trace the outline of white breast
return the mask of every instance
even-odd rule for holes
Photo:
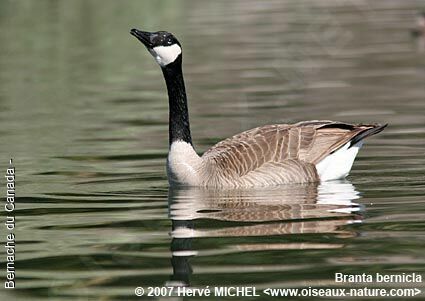
[[[340,179],[346,177],[349,173],[351,169],[356,156],[363,143],[361,141],[351,147],[349,142],[332,154],[326,157],[315,166],[319,175],[321,181],[326,181]]]
[[[196,152],[191,144],[181,141],[176,141],[171,144],[167,160],[167,169],[168,177],[170,184],[176,184],[192,186],[196,186],[200,184],[200,171],[202,167],[202,160]]]

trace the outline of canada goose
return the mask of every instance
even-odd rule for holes
[[[142,42],[161,67],[167,87],[169,100],[169,151],[167,161],[167,172],[170,185],[177,185],[228,188],[268,186],[293,183],[303,183],[332,180],[347,177],[359,149],[362,145],[362,140],[383,130],[387,125],[371,124],[360,124],[356,125],[333,121],[305,121],[294,124],[281,124],[267,125],[246,131],[219,142],[200,156],[194,150],[191,137],[186,95],[182,69],[182,49],[180,43],[171,33],[163,31],[149,32],[132,29],[130,33]]]
[[[425,36],[425,10],[418,15],[416,23],[416,28],[412,29],[411,32],[412,36],[415,37]]]

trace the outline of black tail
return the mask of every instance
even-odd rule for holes
[[[377,125],[374,127],[363,131],[358,134],[351,140],[349,148],[350,147],[354,145],[360,141],[368,137],[376,134],[384,130],[385,126],[386,128],[388,124],[383,124],[385,125]]]

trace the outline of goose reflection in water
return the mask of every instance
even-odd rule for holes
[[[203,238],[216,237],[224,238],[229,237],[239,238],[287,235],[314,234],[333,234],[340,238],[352,237],[357,235],[354,231],[346,230],[341,226],[362,221],[361,206],[353,201],[361,197],[352,184],[346,181],[338,181],[319,184],[297,185],[291,185],[261,190],[208,190],[197,188],[177,188],[169,190],[169,212],[172,222],[171,243],[173,274],[171,282],[166,285],[185,286],[190,285],[190,276],[192,272],[190,258],[194,256],[210,256],[253,251],[308,249],[331,249],[344,247],[342,243],[296,242],[285,242],[285,236],[278,241],[263,243],[240,243],[240,239],[223,248],[197,251],[192,245],[194,240]],[[196,227],[196,220],[205,225],[204,221],[209,219],[217,222],[210,222],[207,229]]]

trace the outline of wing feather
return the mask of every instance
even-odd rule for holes
[[[378,125],[356,125],[339,122],[314,120],[297,123],[292,125],[284,124],[268,125],[248,130],[218,143],[205,152],[202,157],[206,164],[215,164],[217,176],[224,173],[239,181],[245,181],[245,186],[260,181],[275,183],[305,182],[318,180],[315,165],[327,156],[361,133]],[[206,168],[211,172],[215,168]]]

